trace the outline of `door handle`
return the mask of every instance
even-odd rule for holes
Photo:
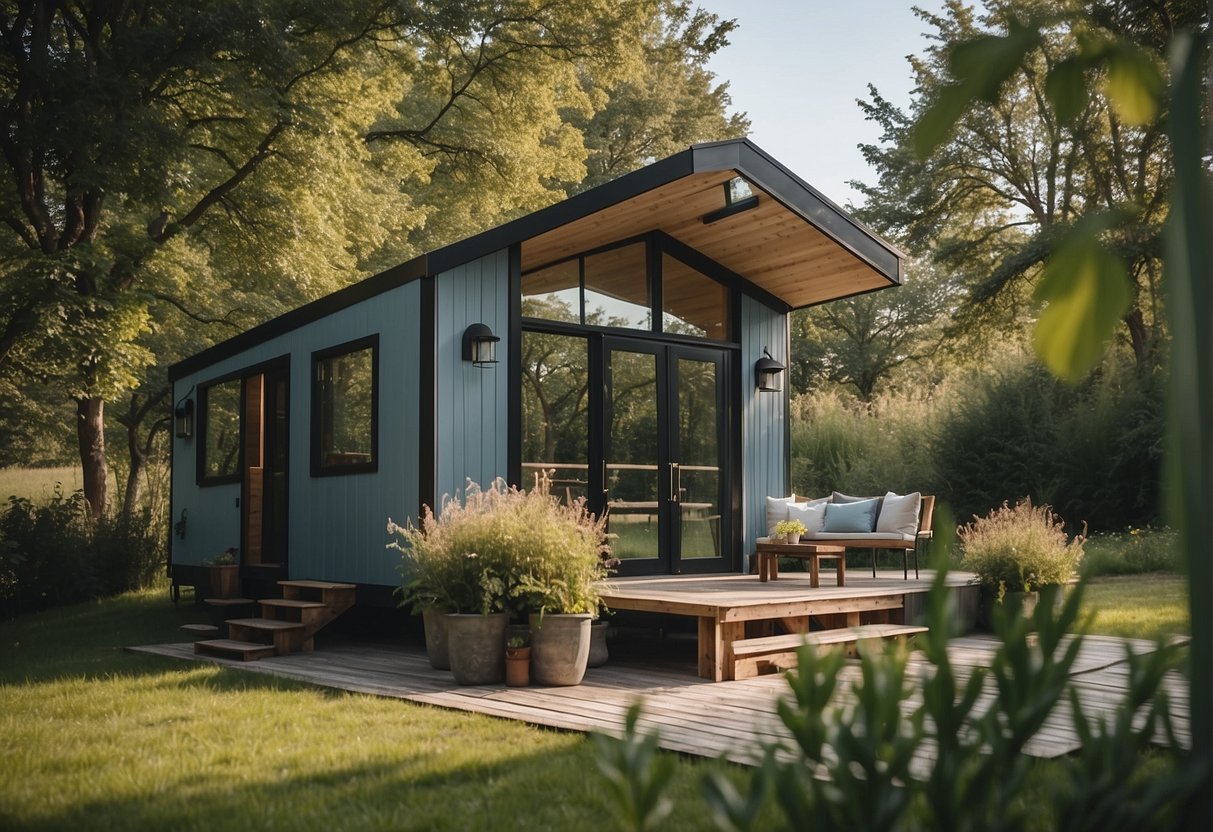
[[[680,474],[680,467],[678,463],[670,463],[670,494],[669,501],[675,503],[680,503],[681,499]]]

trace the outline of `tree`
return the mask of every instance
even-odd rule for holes
[[[716,84],[706,65],[711,56],[728,44],[728,35],[736,28],[736,20],[724,20],[692,5],[691,0],[662,0],[636,43],[641,52],[640,70],[609,84],[585,72],[581,81],[587,95],[606,98],[605,105],[595,108],[590,118],[570,113],[570,120],[583,133],[589,154],[585,176],[573,189],[583,191],[677,152],[694,143],[740,137],[748,134],[750,123],[744,113],[726,114],[731,104],[727,83]]]
[[[916,262],[909,270],[910,276],[902,287],[835,301],[795,313],[792,321],[793,335],[792,388],[798,392],[805,392],[820,384],[821,380],[852,387],[862,401],[870,402],[877,389],[891,384],[897,371],[909,364],[917,364],[935,356],[941,345],[942,320],[954,307],[954,287],[939,268]]]
[[[1137,4],[1101,1],[1084,4],[1091,14],[1078,18],[1061,14],[1070,4],[1048,0],[985,0],[979,14],[957,0],[951,0],[941,14],[918,13],[937,30],[935,46],[911,61],[919,92],[909,115],[898,110],[872,88],[870,100],[861,103],[869,118],[882,126],[882,144],[862,148],[879,175],[878,185],[860,187],[867,199],[865,216],[916,252],[933,251],[934,260],[966,280],[966,296],[957,321],[959,331],[995,328],[1035,313],[1030,292],[1042,277],[1045,260],[1070,230],[1084,223],[1098,223],[1105,243],[1124,265],[1124,280],[1108,288],[1104,301],[1143,374],[1158,367],[1164,331],[1161,290],[1161,234],[1167,211],[1172,162],[1161,109],[1143,118],[1133,105],[1087,92],[1092,82],[1114,90],[1134,68],[1146,71],[1158,89],[1166,45],[1177,29],[1201,24],[1205,4],[1190,0]],[[1011,33],[1007,49],[1018,49],[1024,60],[982,100],[957,115],[956,129],[925,159],[914,154],[915,124],[956,83],[951,61],[959,44],[977,42],[1003,32]],[[1073,57],[1079,46],[1103,55],[1098,66]],[[1030,17],[1045,22],[1033,29],[1020,22]]]
[[[17,370],[54,380],[73,400],[86,497],[94,514],[106,506],[105,403],[135,387],[156,357],[147,344],[153,330],[178,317],[195,322],[227,318],[246,325],[360,277],[381,258],[401,259],[439,212],[433,203],[408,201],[408,192],[443,171],[447,182],[469,182],[468,170],[512,176],[522,207],[556,196],[546,183],[574,175],[563,153],[571,142],[548,119],[527,118],[576,86],[554,68],[572,64],[609,70],[620,62],[616,37],[628,38],[647,5],[590,0],[566,4],[519,0],[467,4],[342,0],[311,5],[257,0],[216,4],[200,0],[167,3],[23,0],[0,10],[0,146],[8,176],[1,195],[0,373]],[[520,132],[539,153],[527,154],[506,140],[503,156],[487,156],[484,140],[496,123],[473,132],[471,115],[491,92],[502,106],[484,106],[512,127],[538,122],[536,130]],[[546,102],[522,109],[542,79],[559,82]],[[500,204],[482,216],[459,217],[474,229],[501,214]],[[481,197],[480,208],[492,202],[499,189]]]

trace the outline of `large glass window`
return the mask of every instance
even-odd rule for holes
[[[203,440],[201,445],[202,455],[199,461],[200,473],[198,479],[201,484],[208,485],[239,481],[241,404],[243,387],[241,379],[238,378],[202,387],[199,394]]]
[[[533,487],[541,480],[547,481],[554,495],[568,501],[588,496],[588,345],[585,338],[527,331],[522,336],[523,428],[522,451],[523,485]]]
[[[377,471],[378,337],[373,336],[313,354],[312,476]]]
[[[581,323],[580,268],[580,260],[575,258],[530,273],[522,277],[522,316],[572,323]]]
[[[646,247],[644,243],[636,243],[589,255],[584,258],[585,280],[585,324],[593,325],[643,329],[651,329],[651,300],[646,264]]]
[[[655,313],[661,332],[725,341],[730,340],[730,290],[726,285],[668,252],[662,239],[656,236],[585,254],[529,272],[521,277],[522,317],[591,326],[653,331]],[[660,310],[654,298],[655,269],[651,269],[650,252],[660,253]]]
[[[724,340],[728,338],[728,291],[726,287],[669,254],[662,254],[662,330],[666,332]]]

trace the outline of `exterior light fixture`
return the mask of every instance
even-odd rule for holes
[[[782,377],[786,367],[773,359],[768,349],[764,347],[764,357],[757,360],[755,364],[755,370],[757,389],[761,391],[776,392],[783,390]]]
[[[482,323],[476,323],[469,326],[465,331],[462,342],[462,354],[463,360],[471,362],[475,367],[486,367],[497,363],[496,352],[496,343],[502,339],[493,333],[489,327]]]
[[[177,438],[187,439],[191,438],[193,431],[195,406],[194,401],[187,397],[176,405],[174,412],[175,434]]]
[[[724,197],[724,207],[703,215],[702,222],[706,225],[741,212],[758,207],[760,198],[755,194],[749,182],[742,177],[737,176],[723,183]]]

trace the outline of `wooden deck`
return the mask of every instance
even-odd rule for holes
[[[134,651],[193,661],[206,661],[348,691],[404,699],[412,702],[491,715],[558,729],[620,734],[627,706],[638,701],[643,705],[642,727],[659,730],[662,747],[673,751],[752,764],[759,756],[761,744],[789,738],[776,713],[776,702],[788,692],[781,674],[736,681],[712,682],[697,677],[693,642],[664,638],[645,648],[643,641],[630,643],[604,667],[589,670],[581,686],[561,688],[458,687],[449,672],[432,670],[422,650],[397,645],[346,643],[250,663],[195,655],[191,643],[131,647]],[[1154,648],[1150,642],[1088,636],[1081,651],[1072,678],[1088,716],[1110,715],[1126,690],[1125,648],[1143,652]],[[1063,701],[1025,751],[1037,757],[1057,757],[1078,749],[1079,741],[1070,725],[1069,705]],[[953,640],[951,654],[961,676],[966,668],[988,665],[997,643],[989,636],[969,636]],[[1165,682],[1180,737],[1188,737],[1187,684],[1174,673]],[[846,697],[860,676],[857,663],[844,667],[839,696]],[[917,694],[906,699],[906,709],[918,704]]]
[[[828,628],[855,627],[865,623],[909,622],[914,619],[930,587],[930,573],[921,580],[907,580],[897,573],[883,572],[874,577],[854,578],[844,586],[820,587],[811,573],[786,573],[782,579],[767,581],[756,575],[660,576],[617,579],[603,585],[602,599],[610,609],[683,616],[697,619],[699,676],[719,682],[736,678],[733,645],[751,636],[770,635],[776,621],[788,632],[808,632],[811,623]],[[949,574],[947,583],[958,594],[977,596],[967,573]]]

